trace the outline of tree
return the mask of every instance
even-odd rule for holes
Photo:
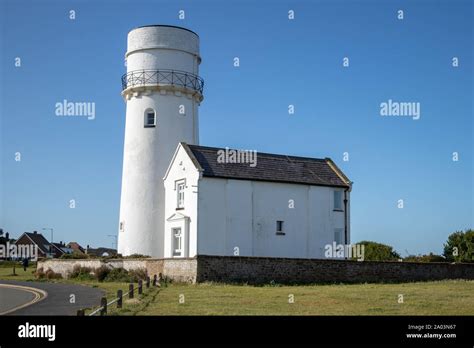
[[[425,255],[410,255],[404,258],[404,261],[411,262],[446,262],[446,260],[443,256],[434,254],[430,252],[429,254]]]
[[[474,230],[470,229],[465,230],[467,231],[457,231],[449,235],[447,242],[444,245],[444,250],[443,254],[448,261],[455,262],[474,262]]]
[[[390,246],[383,244],[370,241],[362,241],[356,244],[364,245],[364,261],[392,261],[397,260],[401,258],[399,254]]]

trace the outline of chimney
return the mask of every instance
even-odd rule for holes
[[[5,235],[6,241],[9,241],[9,234],[7,231]]]
[[[37,234],[37,231],[33,231],[33,234]]]

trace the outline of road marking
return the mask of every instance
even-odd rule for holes
[[[4,315],[18,310],[43,300],[47,297],[47,292],[43,290],[35,288],[24,286],[19,285],[7,284],[0,283],[0,287],[17,289],[29,292],[34,294],[35,296],[33,299],[26,303],[16,307],[8,310],[4,312],[0,312],[0,315]]]

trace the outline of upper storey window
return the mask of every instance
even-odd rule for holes
[[[144,127],[146,128],[151,127],[155,127],[156,125],[156,112],[152,109],[148,109],[145,111],[144,122]]]

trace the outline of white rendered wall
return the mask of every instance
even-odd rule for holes
[[[204,177],[199,182],[198,219],[198,254],[206,255],[234,255],[237,246],[240,256],[282,257],[299,258],[324,258],[324,245],[334,242],[334,228],[344,228],[344,212],[333,211],[333,191],[338,188],[267,182],[232,180]],[[276,220],[284,220],[284,236],[276,235]],[[350,226],[348,213],[348,244],[350,241]],[[289,200],[294,200],[294,209],[289,209]]]
[[[183,235],[184,254],[181,257],[194,257],[197,253],[197,235],[198,187],[198,183],[200,174],[183,148],[179,146],[169,171],[164,181],[166,195],[165,196],[164,242],[164,257],[167,258],[173,257],[172,252],[172,229],[177,227],[181,228]],[[177,208],[177,200],[176,181],[185,180],[184,203],[183,208]]]
[[[119,222],[123,223],[124,230],[118,232],[118,252],[124,255],[136,253],[159,257],[164,256],[164,241],[163,222],[165,218],[164,188],[162,179],[179,142],[183,141],[192,144],[198,144],[198,106],[200,100],[191,94],[169,88],[161,88],[154,86],[127,90],[123,92],[127,105],[125,131],[120,217]],[[152,26],[134,29],[128,34],[127,72],[146,69],[171,69],[184,71],[198,75],[199,55],[199,39],[196,34],[179,28],[160,26]],[[144,113],[149,108],[156,110],[156,128],[144,128]],[[182,104],[185,109],[185,114],[181,115],[178,110]]]

